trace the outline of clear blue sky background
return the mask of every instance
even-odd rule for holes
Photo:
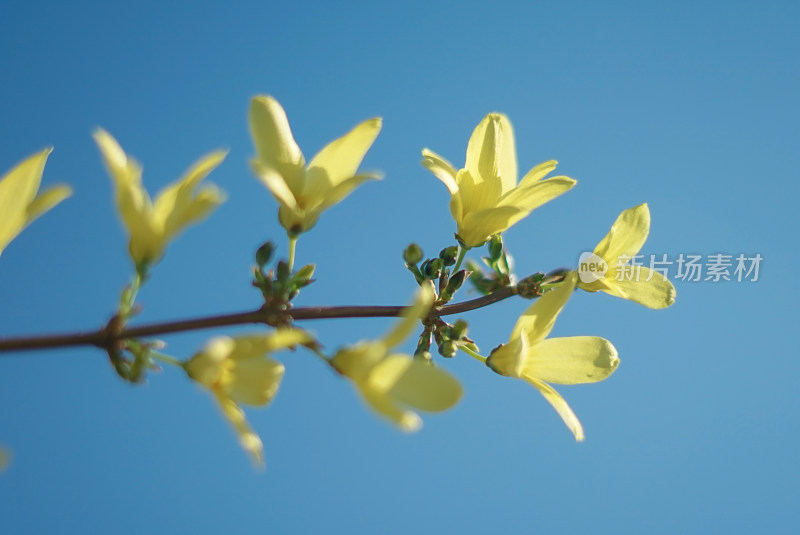
[[[265,92],[281,100],[307,157],[368,116],[382,115],[385,127],[363,165],[386,172],[384,181],[367,184],[322,217],[321,224],[299,242],[298,262],[316,262],[319,281],[302,293],[297,304],[403,304],[416,286],[399,259],[404,245],[415,240],[430,254],[449,244],[453,230],[446,189],[418,163],[425,145],[461,165],[469,133],[487,112],[503,111],[515,125],[520,170],[552,158],[579,186],[511,229],[505,238],[521,274],[572,265],[603,236],[620,211],[648,201],[654,224],[643,254],[760,254],[764,258],[757,282],[677,282],[677,304],[658,312],[604,295],[576,294],[557,323],[554,335],[601,335],[615,342],[623,362],[615,375],[601,384],[559,388],[585,424],[587,440],[578,445],[543,398],[528,384],[499,377],[465,355],[441,364],[462,380],[466,394],[454,411],[426,417],[423,431],[407,437],[373,416],[348,385],[306,352],[282,355],[287,375],[274,405],[248,414],[265,443],[268,470],[255,472],[208,394],[170,368],[138,388],[118,381],[102,352],[90,348],[4,356],[0,361],[0,442],[14,449],[14,463],[0,478],[0,533],[531,533],[795,533],[798,526],[798,402],[797,295],[798,100],[800,92],[800,9],[795,2],[438,2],[237,2],[6,2],[0,8],[0,166],[3,172],[33,152],[54,145],[43,183],[70,182],[76,194],[25,231],[0,257],[0,336],[97,328],[107,320],[130,273],[124,233],[111,204],[111,187],[89,132],[101,125],[144,165],[144,181],[152,193],[177,177],[200,155],[221,146],[231,153],[211,178],[230,198],[209,220],[176,240],[141,296],[144,322],[255,308],[259,299],[248,280],[253,248],[269,237],[287,249],[273,200],[247,169],[253,150],[246,121],[250,97]],[[483,352],[505,341],[525,302],[514,300],[465,316]],[[389,319],[307,323],[330,349],[384,333]],[[187,358],[214,332],[170,336],[169,352]]]

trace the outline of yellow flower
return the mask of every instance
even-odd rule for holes
[[[0,179],[0,254],[11,241],[26,227],[35,219],[71,195],[72,190],[69,186],[63,185],[54,186],[37,195],[39,188],[46,160],[52,149],[47,148],[21,162]]]
[[[358,167],[380,131],[382,122],[380,118],[373,118],[362,122],[345,135],[329,144],[318,153],[306,167],[304,156],[294,139],[284,110],[272,96],[257,96],[252,99],[250,111],[250,127],[257,154],[252,163],[254,173],[270,191],[279,203],[279,220],[291,238],[312,229],[323,211],[344,199],[356,187],[367,180],[381,178],[377,173],[356,174]]]
[[[487,360],[487,365],[499,374],[523,379],[535,387],[555,409],[579,442],[584,439],[583,427],[563,397],[547,383],[572,384],[598,382],[608,377],[617,367],[619,363],[616,349],[609,341],[599,337],[584,336],[547,339],[557,317],[576,286],[577,276],[573,271],[562,284],[540,297],[517,321],[508,343],[494,350]]]
[[[276,395],[284,373],[284,366],[267,355],[272,352],[311,341],[311,337],[303,331],[295,329],[281,329],[270,334],[239,337],[234,338],[222,336],[211,339],[201,351],[182,365],[189,377],[211,391],[217,400],[225,416],[236,430],[241,445],[259,465],[263,465],[263,445],[259,436],[249,427],[240,404],[255,406],[266,406]]]
[[[458,381],[445,371],[403,354],[389,353],[409,336],[420,318],[427,314],[433,301],[433,291],[424,287],[418,295],[414,304],[405,311],[400,321],[382,339],[362,342],[339,350],[331,360],[332,366],[343,375],[349,378],[370,407],[405,431],[414,431],[420,428],[422,423],[420,417],[407,407],[430,412],[438,412],[451,408],[460,398],[462,390]]]
[[[423,149],[423,165],[445,184],[451,194],[450,211],[457,224],[457,232],[464,245],[471,248],[483,244],[493,235],[501,233],[526,216],[533,210],[572,188],[577,183],[573,179],[563,176],[540,180],[556,167],[556,161],[547,161],[532,168],[517,185],[517,166],[514,136],[511,124],[504,114],[492,113],[487,115],[475,129],[468,143],[465,168],[458,171],[446,160],[427,149]]]
[[[631,300],[653,309],[665,308],[674,303],[676,294],[673,284],[660,273],[643,266],[634,266],[627,264],[641,249],[649,233],[650,225],[650,214],[647,204],[645,203],[624,211],[620,214],[607,235],[596,247],[590,260],[600,263],[602,270],[588,271],[585,265],[580,265],[581,280],[578,287],[590,292],[603,291],[611,295]]]
[[[98,128],[94,133],[94,138],[102,154],[106,166],[115,185],[117,208],[130,235],[129,252],[136,266],[145,266],[157,262],[164,254],[167,244],[186,227],[207,217],[224,199],[224,194],[212,184],[206,184],[195,192],[200,182],[227,156],[225,151],[215,151],[205,156],[192,166],[182,178],[161,191],[153,203],[141,180],[142,167],[133,159],[128,157],[114,138],[104,130]]]

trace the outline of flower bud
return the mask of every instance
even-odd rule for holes
[[[439,254],[439,258],[444,262],[444,266],[449,266],[454,265],[458,256],[459,252],[459,246],[451,246],[441,250]]]
[[[255,254],[255,260],[257,265],[262,268],[269,263],[275,250],[272,241],[267,241],[258,248]]]
[[[454,357],[457,351],[457,345],[453,341],[448,339],[441,342],[438,346],[439,353],[444,357],[449,358]]]
[[[433,279],[437,278],[440,274],[444,266],[442,260],[438,258],[434,259],[426,260],[423,264],[421,269],[423,274],[428,278]]]
[[[451,329],[451,338],[455,340],[459,340],[466,336],[468,328],[467,324],[464,320],[458,319],[453,325]]]
[[[416,244],[412,243],[404,250],[403,254],[403,258],[406,263],[411,264],[415,264],[422,260],[423,256],[423,252],[421,248]]]
[[[490,240],[488,246],[489,256],[492,262],[497,262],[500,258],[502,254],[503,250],[503,243],[502,238],[500,234],[495,234]]]

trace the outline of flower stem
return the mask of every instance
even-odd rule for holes
[[[467,252],[470,248],[459,244],[459,255],[456,263],[451,273],[457,273],[464,259]]]
[[[464,352],[476,359],[485,364],[487,359],[483,356],[467,347],[463,346],[459,346],[459,349]]]
[[[183,368],[183,362],[173,357],[156,351],[150,350],[149,356],[156,360],[161,361],[161,362]]]
[[[297,236],[289,236],[289,249],[288,262],[289,272],[292,273],[294,265],[297,240]]]

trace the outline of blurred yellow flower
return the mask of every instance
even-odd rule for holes
[[[163,189],[153,203],[141,180],[142,167],[136,161],[128,156],[113,137],[104,130],[98,128],[94,133],[94,138],[102,154],[106,166],[115,185],[117,209],[130,235],[129,252],[137,267],[150,265],[161,259],[170,240],[176,237],[184,228],[205,218],[224,200],[224,195],[214,184],[207,184],[194,191],[200,183],[226,156],[226,151],[215,151],[205,156],[192,166],[182,178]]]
[[[284,374],[284,365],[267,356],[272,352],[311,341],[311,336],[302,330],[286,328],[269,334],[235,337],[222,336],[211,339],[202,350],[182,365],[189,377],[211,391],[217,400],[225,416],[237,432],[241,446],[250,454],[256,463],[263,466],[263,445],[259,436],[249,427],[240,404],[255,406],[266,406],[276,395]]]
[[[616,349],[609,341],[599,337],[584,336],[547,339],[556,319],[575,287],[578,276],[572,271],[558,287],[544,294],[519,318],[512,332],[510,341],[494,350],[487,359],[487,365],[501,375],[523,379],[535,387],[555,409],[578,441],[584,440],[584,431],[577,417],[564,399],[547,383],[572,384],[597,382],[607,378],[617,368],[619,361]]]
[[[423,149],[423,165],[445,184],[451,195],[450,211],[457,224],[457,232],[465,247],[475,247],[483,244],[493,235],[501,233],[526,216],[533,210],[572,188],[577,183],[573,179],[563,176],[540,180],[556,168],[556,161],[548,161],[538,165],[529,171],[518,184],[516,152],[513,130],[510,122],[504,114],[492,113],[487,115],[475,129],[468,143],[465,168],[457,171],[448,161],[427,149]]]
[[[285,112],[277,100],[270,96],[257,96],[252,99],[250,110],[250,127],[257,154],[252,163],[254,173],[270,191],[279,203],[279,220],[291,238],[312,229],[323,211],[343,200],[356,187],[367,180],[381,178],[379,173],[367,173],[355,175],[359,166],[381,129],[382,122],[380,118],[373,118],[362,122],[342,137],[330,143],[317,154],[306,167],[304,156],[294,139]]]
[[[602,261],[604,270],[591,272],[580,266],[581,280],[578,285],[581,289],[591,292],[603,291],[611,295],[631,300],[650,308],[656,309],[668,307],[674,303],[677,294],[673,285],[663,274],[643,266],[633,266],[628,263],[641,249],[648,236],[650,227],[650,211],[645,203],[624,211],[620,214],[608,233],[596,247],[591,258]]]
[[[462,389],[458,381],[445,371],[403,354],[389,353],[409,336],[419,320],[427,314],[433,302],[433,291],[423,286],[412,306],[405,310],[401,320],[380,340],[366,341],[341,349],[331,360],[332,366],[343,375],[349,378],[368,405],[378,413],[405,431],[415,431],[421,427],[422,422],[418,414],[408,408],[431,412],[443,411],[454,406],[461,397]]]
[[[52,149],[48,148],[37,153],[21,162],[0,179],[0,254],[11,241],[26,227],[35,219],[71,195],[72,189],[64,184],[51,187],[37,195],[46,161]]]

